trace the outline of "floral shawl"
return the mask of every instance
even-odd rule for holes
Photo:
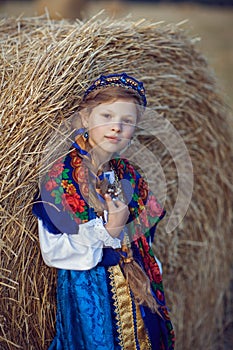
[[[142,265],[150,280],[154,297],[159,305],[159,310],[163,317],[167,335],[167,339],[162,342],[160,349],[168,349],[170,350],[174,348],[174,333],[165,302],[164,292],[161,274],[153,252],[150,243],[153,242],[156,225],[164,216],[165,212],[158,202],[153,194],[149,191],[147,183],[126,159],[116,158],[111,160],[111,164],[118,177],[122,182],[123,191],[128,204],[130,214],[127,225],[135,260]],[[34,214],[42,220],[44,225],[51,233],[56,234],[61,232],[65,232],[69,234],[74,234],[78,233],[78,225],[97,217],[93,208],[89,207],[88,202],[89,185],[88,182],[88,170],[83,163],[75,147],[63,158],[59,158],[53,165],[46,175],[42,185],[39,198],[35,201],[33,209]],[[112,248],[106,248],[102,265],[116,265],[119,261],[117,253],[114,256]],[[111,254],[108,257],[108,250]]]

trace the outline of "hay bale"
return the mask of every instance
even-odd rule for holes
[[[156,106],[157,113],[174,124],[185,142],[191,157],[194,169],[194,191],[188,212],[182,224],[169,234],[165,230],[165,222],[160,225],[156,242],[157,252],[164,265],[164,282],[168,301],[177,335],[177,349],[214,349],[225,320],[224,303],[229,288],[232,245],[231,231],[232,227],[232,191],[229,162],[231,155],[229,134],[225,108],[217,90],[216,83],[206,61],[195,47],[194,42],[177,26],[137,22],[104,20],[97,17],[85,23],[80,22],[50,21],[42,18],[22,19],[2,19],[1,24],[1,88],[0,109],[2,114],[1,159],[0,187],[1,191],[1,300],[0,312],[1,328],[1,349],[46,349],[54,334],[56,281],[54,269],[46,267],[41,258],[38,242],[36,219],[31,215],[31,203],[37,190],[40,161],[53,132],[72,115],[88,82],[101,73],[109,73],[121,70],[136,76],[146,83],[149,106]],[[152,136],[138,135],[139,139],[158,155],[160,163],[165,170],[168,187],[166,206],[169,215],[175,203],[177,188],[175,164],[168,151]]]

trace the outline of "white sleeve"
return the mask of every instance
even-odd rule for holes
[[[103,253],[103,247],[121,248],[121,240],[117,238],[112,238],[104,226],[101,218],[96,218],[86,223],[79,225],[79,229],[78,234],[69,234],[65,233],[57,234],[52,234],[45,229],[43,225],[42,220],[38,219],[39,231],[39,238],[42,255],[46,265],[62,269],[75,270],[88,270],[94,267],[101,261]]]

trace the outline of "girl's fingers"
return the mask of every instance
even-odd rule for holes
[[[111,200],[111,196],[110,195],[106,193],[104,196],[104,197],[107,203],[108,202]]]
[[[109,211],[113,210],[122,206],[126,206],[125,205],[123,202],[116,198],[112,199],[112,198],[109,194],[105,194],[105,198]]]
[[[105,198],[107,205],[109,211],[111,211],[115,209],[116,209],[116,207],[115,202],[114,202],[109,194],[105,194]]]

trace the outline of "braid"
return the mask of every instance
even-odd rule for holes
[[[83,162],[82,161],[83,166],[87,168],[88,170],[88,180],[89,188],[87,202],[88,200],[88,205],[93,208],[98,215],[102,215],[103,211],[107,208],[106,207],[105,203],[99,200],[97,191],[95,190],[98,188],[102,188],[102,186],[104,187],[102,193],[105,193],[104,189],[105,183],[103,184],[102,185],[103,181],[101,181],[97,175],[97,172],[95,168],[94,168],[90,158],[86,155],[81,155],[79,152],[79,155]]]
[[[143,305],[149,307],[152,312],[157,313],[161,316],[158,310],[158,305],[155,299],[152,294],[151,289],[151,283],[146,273],[134,259],[133,256],[133,251],[129,245],[123,245],[122,248],[123,252],[127,254],[126,256],[127,257],[123,256],[120,263],[127,282],[128,282],[135,299],[139,305]]]

